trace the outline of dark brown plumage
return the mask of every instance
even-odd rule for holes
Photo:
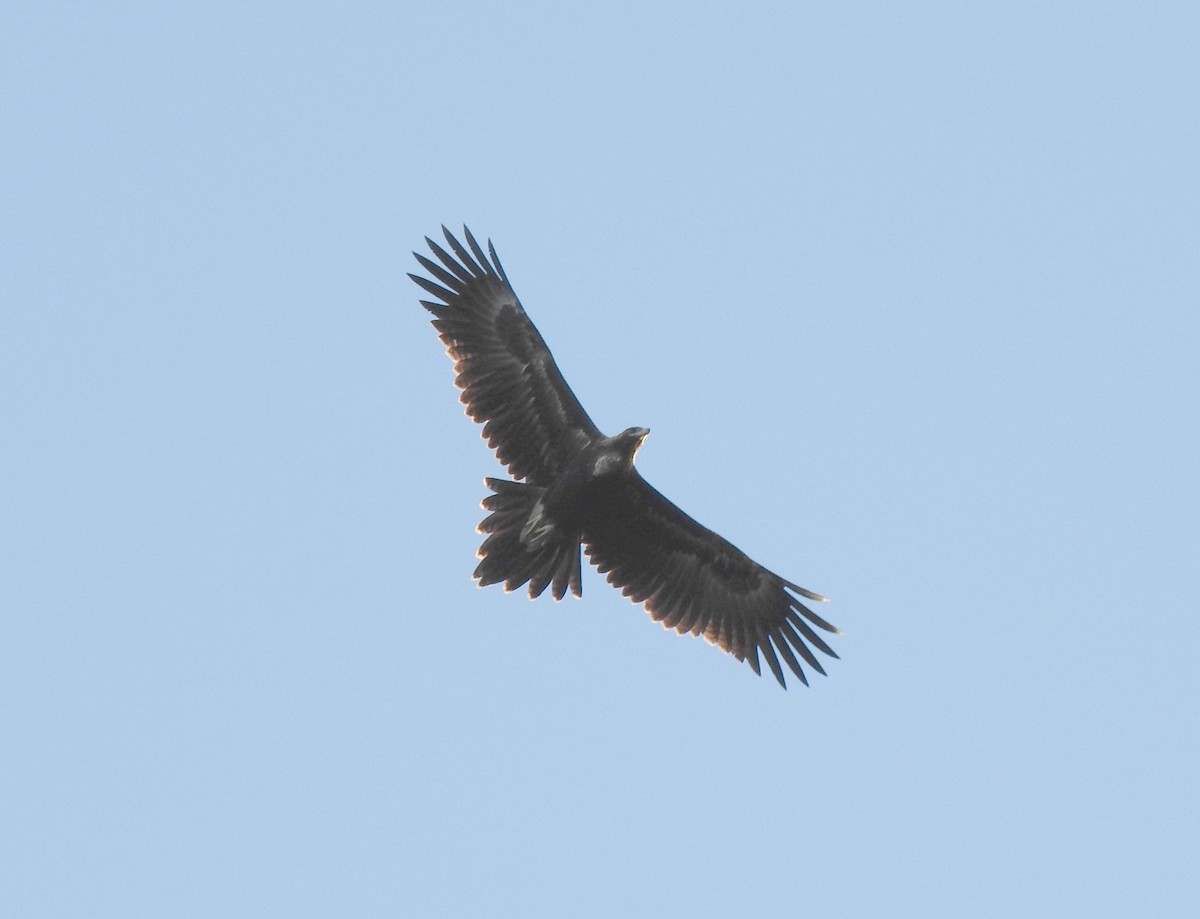
[[[550,588],[555,599],[581,593],[580,550],[620,591],[669,629],[701,636],[760,672],[759,653],[781,685],[786,686],[782,663],[807,684],[802,662],[823,674],[824,670],[812,649],[838,657],[813,628],[839,633],[797,598],[826,599],[770,572],[679,509],[642,478],[633,465],[634,455],[649,431],[635,427],[606,438],[587,415],[561,375],[546,344],[520,304],[490,243],[487,255],[464,227],[465,246],[443,228],[451,253],[427,238],[434,259],[413,253],[434,280],[413,274],[412,279],[440,302],[423,301],[452,359],[468,415],[484,425],[483,435],[516,481],[486,479],[493,492],[482,504],[490,513],[478,527],[485,536],[475,577],[481,586],[500,582],[510,591],[528,583],[531,598]]]

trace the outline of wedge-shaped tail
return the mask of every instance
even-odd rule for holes
[[[537,598],[551,585],[554,599],[561,600],[569,588],[576,597],[581,596],[581,560],[580,537],[578,533],[556,533],[552,528],[527,526],[545,489],[538,486],[491,478],[484,481],[494,493],[483,500],[482,507],[491,513],[476,527],[479,532],[487,535],[477,553],[481,560],[473,575],[481,587],[502,582],[506,591],[516,590],[528,582],[530,598]]]

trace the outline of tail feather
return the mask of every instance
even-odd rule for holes
[[[558,566],[553,576],[553,589],[552,593],[556,601],[563,600],[568,587],[576,597],[581,597],[581,560],[577,543],[575,552],[566,552],[561,554]]]
[[[550,585],[555,600],[561,600],[569,588],[575,596],[581,596],[581,558],[579,534],[566,533],[559,538],[541,541],[534,548],[521,541],[522,531],[545,488],[533,485],[489,478],[484,481],[494,492],[483,500],[482,507],[491,512],[476,528],[481,533],[488,534],[478,550],[479,563],[473,575],[481,587],[503,582],[506,591],[516,590],[528,582],[530,598],[538,598]]]

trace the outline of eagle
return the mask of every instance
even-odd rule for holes
[[[476,529],[484,536],[474,577],[480,587],[501,583],[508,592],[527,584],[531,599],[549,589],[557,602],[569,592],[581,598],[581,550],[613,586],[666,628],[702,637],[761,674],[760,654],[781,686],[787,688],[782,662],[802,683],[809,683],[802,663],[825,675],[815,650],[836,659],[837,655],[816,630],[841,634],[799,599],[823,602],[827,599],[770,571],[674,505],[640,475],[633,461],[649,432],[645,427],[630,427],[612,437],[601,433],[566,382],[542,337],[523,308],[489,240],[486,254],[465,226],[465,245],[443,226],[448,251],[426,236],[432,258],[413,252],[428,276],[408,275],[435,300],[422,300],[454,366],[462,403],[513,480],[485,478],[490,493],[481,504],[488,514]]]

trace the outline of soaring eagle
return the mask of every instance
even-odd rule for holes
[[[581,548],[608,581],[667,628],[703,637],[760,673],[760,652],[780,685],[787,687],[780,658],[803,683],[808,683],[800,658],[819,673],[826,673],[812,649],[838,657],[814,629],[841,634],[796,597],[822,602],[826,599],[765,569],[729,542],[688,516],[641,477],[633,460],[649,431],[635,426],[608,438],[595,426],[563,378],[547,346],[520,303],[489,240],[487,255],[464,226],[465,246],[443,227],[452,254],[426,237],[436,261],[414,252],[417,261],[436,281],[410,273],[412,279],[440,302],[420,301],[435,317],[432,321],[453,362],[468,416],[484,425],[482,433],[515,480],[484,479],[492,493],[481,504],[490,513],[477,527],[484,538],[474,576],[481,587],[501,582],[508,591],[528,583],[531,599],[550,588],[556,601],[570,591],[581,597]]]

